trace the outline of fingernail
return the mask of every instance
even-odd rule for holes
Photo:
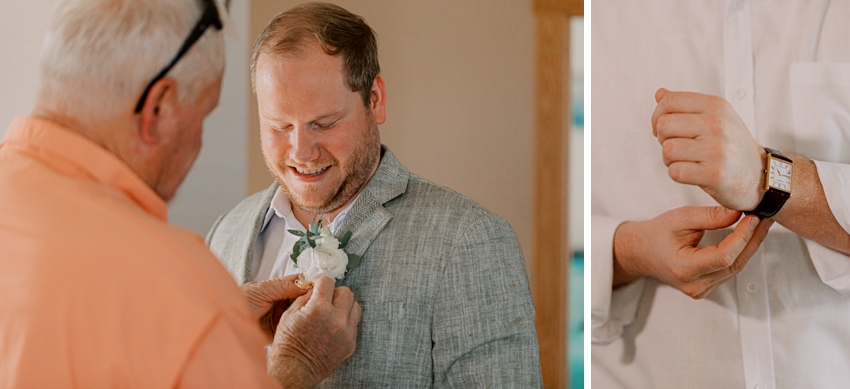
[[[758,225],[760,221],[760,219],[756,216],[752,216],[749,222],[749,225],[751,229],[755,229]]]

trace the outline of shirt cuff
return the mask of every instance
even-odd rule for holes
[[[834,217],[845,231],[850,231],[850,191],[845,190],[850,186],[850,165],[818,161],[814,161],[830,210]],[[811,259],[818,274],[823,282],[846,297],[850,298],[850,257],[828,248],[812,240],[804,239]]]
[[[592,215],[591,226],[592,231],[591,272],[591,339],[594,344],[606,344],[611,342],[621,335],[625,327],[634,321],[646,280],[642,278],[619,288],[615,291],[612,290],[613,276],[613,239],[614,233],[623,220],[599,215]]]

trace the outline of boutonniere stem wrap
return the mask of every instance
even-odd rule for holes
[[[348,230],[338,239],[332,235],[329,227],[322,225],[322,221],[312,220],[306,233],[296,230],[287,230],[300,238],[295,244],[290,256],[297,268],[301,270],[304,276],[304,281],[295,283],[303,289],[309,289],[312,285],[312,280],[322,276],[327,276],[335,280],[339,280],[343,278],[347,270],[351,269],[359,265],[360,259],[358,255],[347,253],[343,250],[351,237],[352,233]]]

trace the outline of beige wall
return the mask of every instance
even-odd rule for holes
[[[365,18],[378,35],[380,61],[387,91],[387,122],[380,127],[382,140],[408,169],[419,175],[460,192],[507,219],[516,232],[527,259],[532,253],[533,143],[534,81],[534,20],[530,1],[446,0],[411,1],[383,0],[335,0],[334,2]],[[259,152],[256,115],[252,115],[250,125],[252,136],[249,149],[249,190],[257,191],[272,182]],[[301,2],[290,0],[256,0],[252,2],[250,30],[255,37],[274,14]]]
[[[0,112],[0,138],[4,134],[10,122],[17,116],[30,113],[35,101],[38,83],[37,62],[40,48],[47,26],[48,20],[47,16],[56,0],[39,0],[17,1],[2,0],[0,4],[0,54]]]

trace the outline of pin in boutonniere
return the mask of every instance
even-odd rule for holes
[[[354,254],[346,253],[343,249],[347,244],[352,235],[350,231],[345,232],[340,239],[336,239],[332,234],[329,227],[323,226],[321,221],[312,220],[306,233],[296,230],[287,230],[300,238],[294,245],[292,253],[290,257],[304,275],[304,280],[299,280],[295,283],[303,289],[309,289],[312,285],[312,280],[322,276],[327,276],[335,280],[339,280],[343,278],[346,271],[359,265],[360,257]]]

